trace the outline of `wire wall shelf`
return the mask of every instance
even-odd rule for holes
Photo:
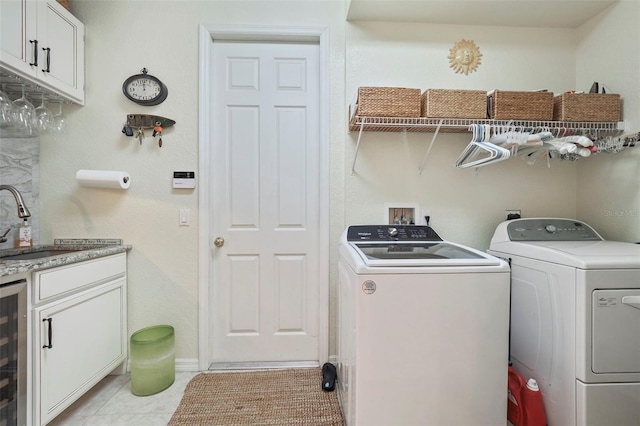
[[[434,133],[418,172],[423,172],[428,156],[439,133],[468,133],[473,124],[489,125],[495,128],[500,127],[521,129],[532,132],[544,130],[559,134],[595,134],[604,133],[614,135],[620,135],[624,129],[624,122],[576,122],[554,121],[518,120],[474,119],[444,118],[409,117],[373,117],[356,115],[351,117],[349,124],[349,130],[358,132],[356,148],[351,170],[352,174],[355,174],[355,168],[363,132],[411,132]]]
[[[444,132],[469,132],[469,127],[473,124],[486,124],[496,126],[515,126],[523,128],[547,128],[551,130],[598,131],[618,132],[623,130],[623,122],[575,122],[553,121],[518,120],[472,119],[442,118],[408,117],[375,117],[353,116],[350,122],[349,131],[397,132],[401,131],[416,132],[433,132],[437,130]]]

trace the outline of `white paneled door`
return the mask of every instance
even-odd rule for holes
[[[317,361],[319,348],[319,213],[320,209],[319,124],[319,44],[215,41],[213,45],[213,110],[213,144],[211,148],[211,168],[212,232],[216,242],[212,250],[211,289],[211,362],[216,363],[241,363]]]

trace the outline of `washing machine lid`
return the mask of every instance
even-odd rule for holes
[[[465,266],[494,266],[502,264],[500,260],[472,248],[442,240],[433,229],[427,226],[411,225],[360,225],[349,227],[346,232],[347,243],[358,255],[361,260],[366,266],[377,267],[403,267],[446,266],[450,267]]]
[[[452,243],[444,242],[435,242],[397,243],[393,242],[387,243],[351,243],[367,266],[381,266],[385,267],[404,266],[478,266],[499,265],[499,260],[467,247]]]

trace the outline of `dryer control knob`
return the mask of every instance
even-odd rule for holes
[[[388,230],[388,234],[392,237],[394,237],[398,235],[398,229],[394,227],[389,227]]]
[[[547,225],[546,224],[545,229],[548,233],[555,233],[557,229],[554,225]]]

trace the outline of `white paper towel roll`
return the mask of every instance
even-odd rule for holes
[[[80,186],[87,187],[105,188],[124,189],[128,189],[130,185],[131,179],[128,173],[123,171],[84,170],[78,170],[76,174],[76,178]]]

